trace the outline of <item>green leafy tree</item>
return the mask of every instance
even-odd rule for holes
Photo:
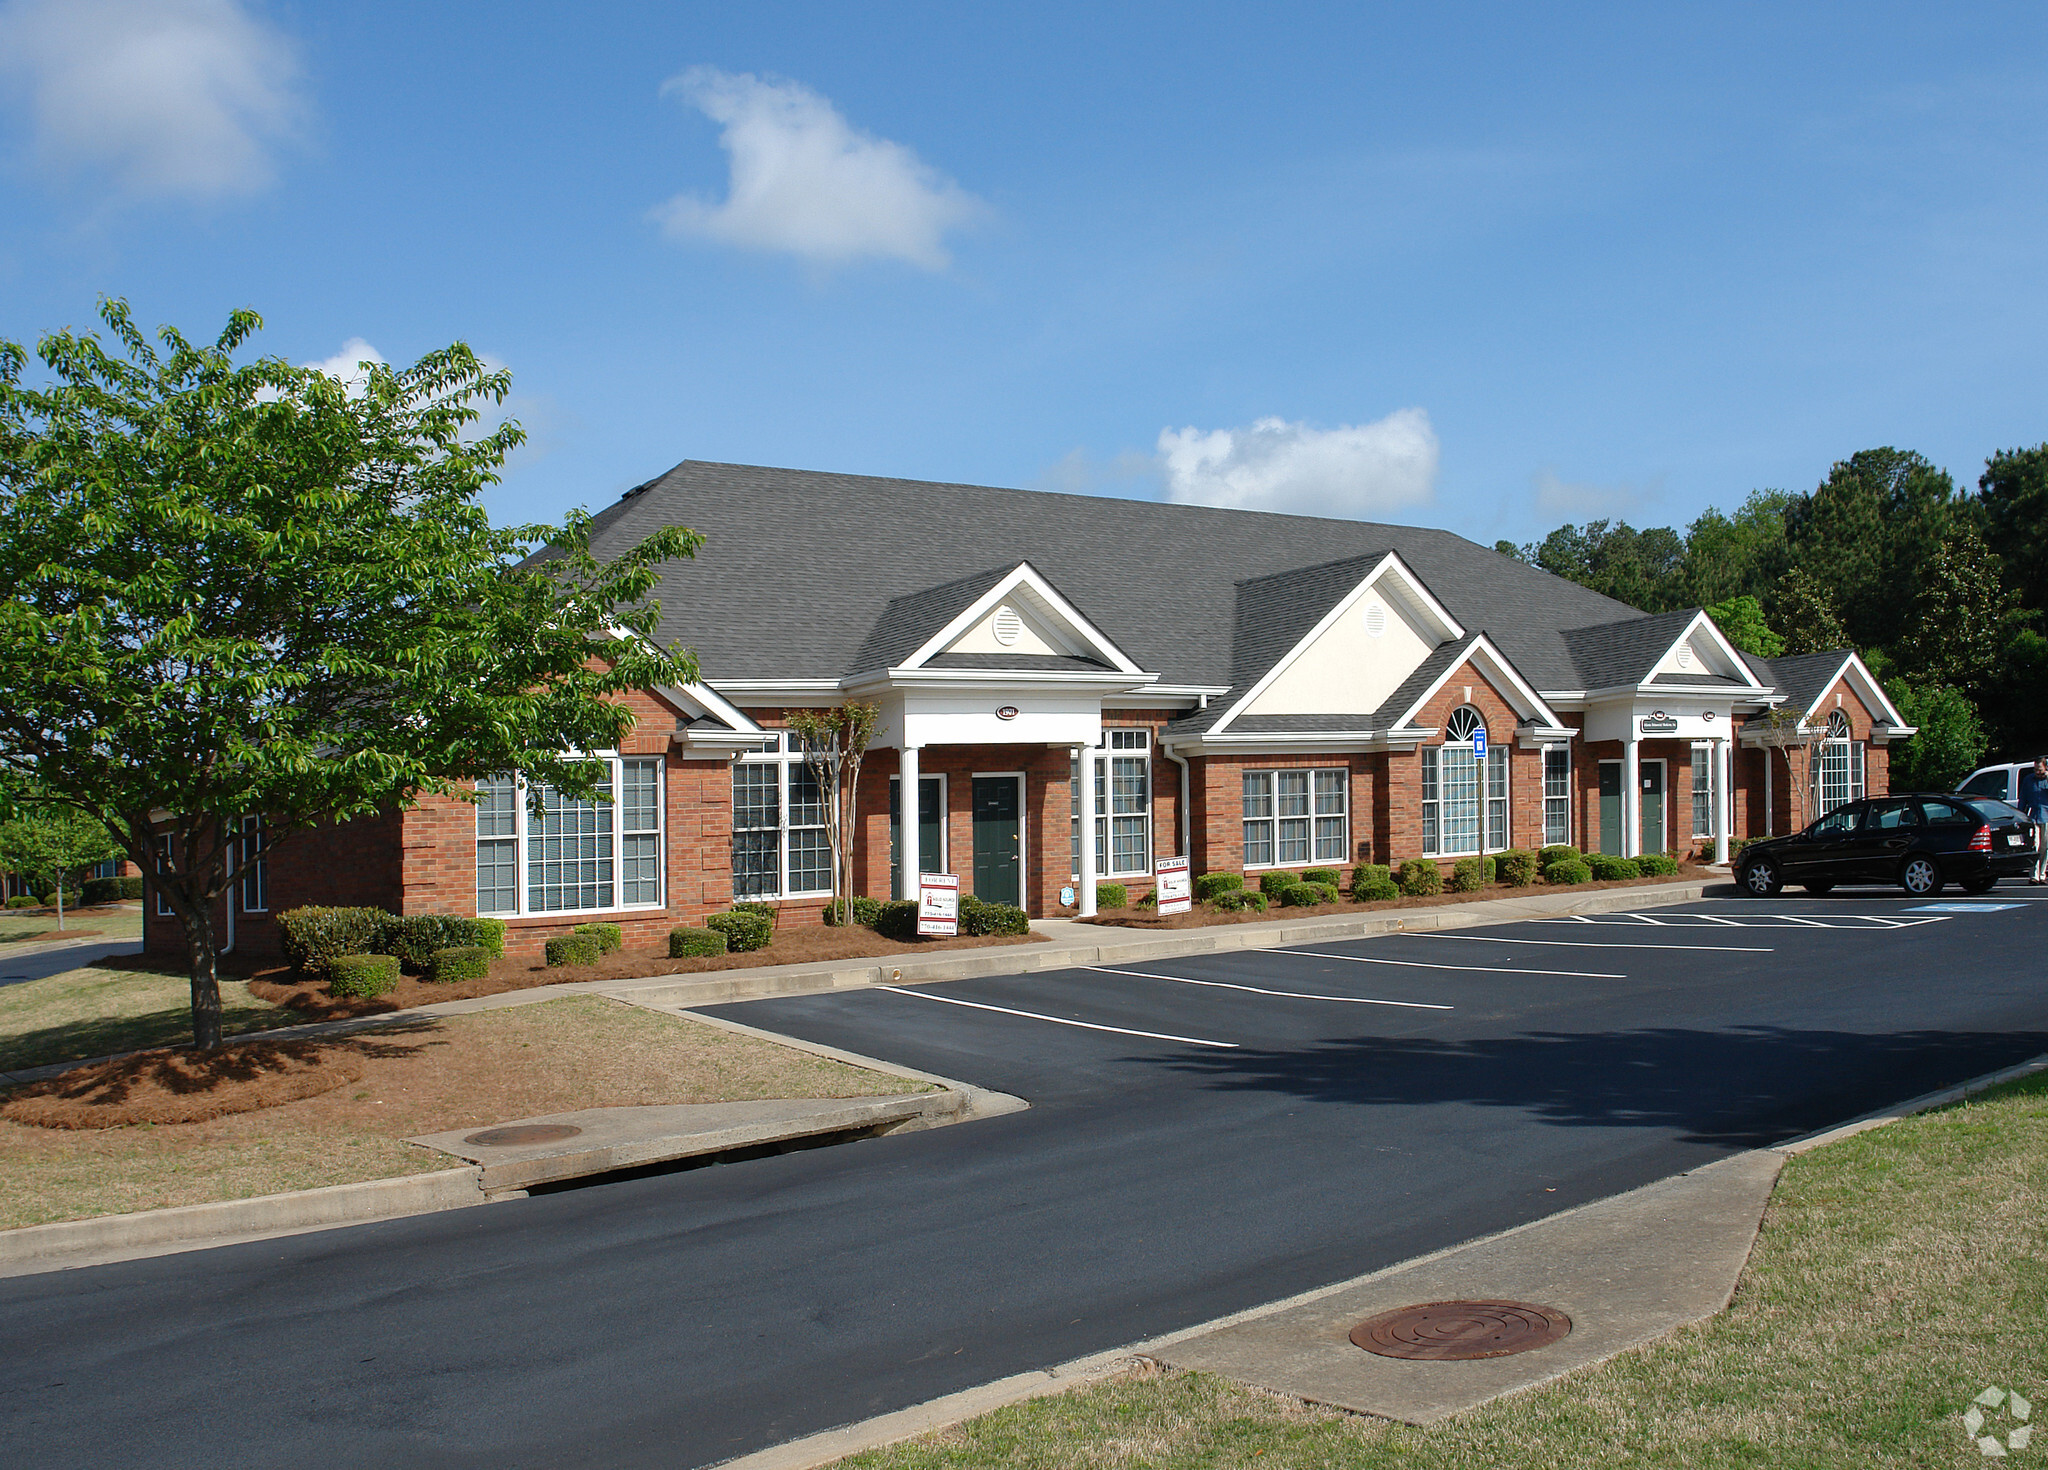
[[[1754,596],[1740,595],[1706,608],[1707,613],[1733,645],[1743,651],[1763,658],[1773,658],[1784,652],[1786,640],[1767,626],[1762,608]]]
[[[1662,612],[1689,605],[1685,599],[1684,542],[1675,530],[1666,526],[1639,531],[1624,522],[1597,520],[1580,526],[1565,525],[1550,533],[1542,542],[1524,548],[1522,557],[1543,569],[1648,612]]]
[[[1825,590],[1851,646],[1890,646],[1904,633],[1906,614],[1924,566],[1961,518],[1973,513],[1957,498],[1951,477],[1916,453],[1886,447],[1858,452],[1832,466],[1828,478],[1810,495],[1797,498],[1786,507],[1786,531],[1790,563]],[[1789,620],[1781,616],[1778,625],[1789,629]]]
[[[1991,542],[2003,561],[2007,579],[2027,607],[2048,610],[2048,443],[2033,448],[2002,451],[1990,457],[1980,481],[1980,502],[1986,514]]]
[[[881,710],[876,704],[851,699],[842,706],[825,710],[794,710],[788,716],[789,724],[800,740],[807,764],[817,777],[825,797],[827,837],[834,856],[834,902],[839,923],[849,926],[853,923],[851,905],[854,889],[854,845],[852,837],[857,804],[857,788],[861,765]]]
[[[493,527],[477,500],[522,435],[511,422],[473,439],[481,403],[502,403],[510,383],[459,343],[400,370],[377,366],[358,389],[275,358],[235,361],[261,320],[240,310],[213,344],[196,346],[164,327],[154,347],[118,300],[100,310],[117,348],[68,330],[41,339],[39,382],[27,382],[28,352],[0,341],[0,764],[105,826],[182,924],[189,949],[194,1042],[215,1047],[221,1034],[213,908],[246,861],[236,837],[244,814],[261,813],[273,848],[321,824],[390,812],[490,773],[520,768],[575,795],[592,796],[603,767],[562,753],[613,748],[633,724],[623,691],[694,680],[694,659],[654,644],[658,606],[648,598],[666,561],[694,554],[702,538],[673,527],[600,564],[589,552],[587,516],[560,526]]]
[[[1828,589],[1802,568],[1794,567],[1781,580],[1776,592],[1776,605],[1773,618],[1777,626],[1784,630],[1784,651],[1788,656],[1846,648],[1849,641]]]
[[[1784,513],[1794,497],[1779,490],[1757,490],[1731,516],[1711,507],[1693,522],[1686,533],[1683,576],[1690,604],[1710,606],[1745,596],[1761,601],[1772,589],[1788,564]]]
[[[53,879],[57,901],[57,929],[63,932],[67,876],[114,856],[116,846],[105,824],[73,808],[43,803],[19,806],[13,819],[0,824],[0,865],[20,874]]]
[[[1972,526],[1966,523],[1937,548],[1919,580],[1897,656],[1903,673],[1911,682],[1954,687],[1978,703],[1993,689],[1995,675],[2019,614],[2002,580],[1999,562]]]
[[[1892,790],[1950,790],[1976,765],[1986,749],[1985,734],[1976,706],[1960,691],[1947,685],[1919,685],[1895,680],[1890,690],[1902,716],[1918,732],[1901,745],[1891,746],[1890,773]]]

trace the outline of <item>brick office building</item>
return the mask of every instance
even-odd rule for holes
[[[238,946],[274,952],[273,911],[318,901],[506,917],[515,954],[591,917],[620,921],[637,944],[747,897],[780,902],[797,921],[822,912],[832,872],[816,785],[784,729],[787,711],[863,698],[883,711],[861,779],[856,852],[858,890],[886,897],[919,870],[958,872],[964,890],[1054,915],[1067,888],[1087,913],[1097,879],[1149,889],[1155,855],[1188,853],[1197,872],[1442,859],[1561,841],[1608,853],[1725,852],[1730,836],[1763,835],[1885,786],[1887,743],[1913,733],[1853,651],[1768,661],[1737,652],[1699,609],[1650,616],[1441,530],[1238,511],[686,461],[598,516],[591,543],[601,557],[671,523],[705,533],[704,551],[663,578],[661,636],[697,650],[703,683],[635,695],[636,732],[609,761],[611,801],[581,804],[549,793],[537,819],[515,773],[485,785],[478,805],[436,798],[409,812],[297,838],[256,870],[227,906]],[[176,923],[149,903],[151,947],[180,944]],[[1817,754],[1787,757],[1785,709]],[[904,826],[900,791],[914,786],[918,820]]]

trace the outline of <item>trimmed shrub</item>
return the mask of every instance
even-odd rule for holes
[[[1470,857],[1455,862],[1449,886],[1450,891],[1461,893],[1480,891],[1485,885],[1485,863],[1480,857]]]
[[[1264,893],[1239,889],[1222,891],[1211,901],[1213,908],[1219,912],[1236,912],[1248,910],[1261,913],[1267,911],[1268,899]]]
[[[914,900],[892,900],[881,904],[872,928],[883,937],[899,941],[911,940],[917,937],[918,902]]]
[[[505,920],[491,917],[480,917],[469,920],[475,937],[471,942],[474,946],[485,949],[493,959],[503,959],[507,925]]]
[[[36,907],[39,901],[34,898],[26,895],[19,895],[6,899],[6,907],[11,910],[18,910]]]
[[[1363,884],[1354,882],[1352,893],[1354,900],[1362,902],[1382,902],[1398,899],[1401,895],[1401,887],[1389,876],[1377,876],[1365,880]]]
[[[1486,883],[1490,884],[1496,881],[1497,875],[1497,865],[1495,856],[1489,855],[1483,858],[1483,876]]]
[[[1641,871],[1633,860],[1605,854],[1590,854],[1584,861],[1596,881],[1612,881],[1632,879],[1641,876]]]
[[[1496,870],[1500,882],[1511,887],[1529,886],[1536,875],[1536,856],[1524,850],[1509,850],[1497,855]]]
[[[457,915],[425,914],[397,917],[384,915],[382,930],[376,937],[376,947],[397,954],[405,971],[421,974],[428,969],[434,953],[440,949],[477,947],[494,951],[494,957],[502,955],[504,927],[503,920],[483,920]]]
[[[735,901],[731,906],[732,911],[756,914],[769,919],[772,924],[778,912],[778,905],[765,901]]]
[[[1140,895],[1135,901],[1134,906],[1140,908],[1151,908],[1156,907],[1158,901],[1156,888]]]
[[[1128,906],[1128,892],[1125,884],[1098,882],[1096,886],[1096,904],[1098,909],[1121,909]]]
[[[1303,870],[1302,881],[1312,883],[1336,886],[1342,882],[1342,872],[1337,868],[1320,867]]]
[[[759,950],[766,947],[772,939],[773,927],[772,920],[756,912],[736,910],[709,916],[705,922],[705,927],[725,933],[730,952],[745,952]]]
[[[1029,933],[1029,917],[1021,907],[1005,904],[984,902],[971,895],[962,895],[960,900],[959,930],[962,935],[1022,935]]]
[[[721,956],[727,953],[727,939],[723,933],[705,928],[679,926],[669,931],[668,952],[671,959]]]
[[[546,964],[551,967],[594,965],[599,957],[598,941],[593,935],[573,932],[547,939],[545,943]]]
[[[1319,906],[1324,900],[1322,886],[1301,882],[1297,882],[1284,889],[1280,896],[1280,902],[1283,907],[1310,907]]]
[[[325,965],[329,978],[328,992],[333,998],[373,997],[389,993],[398,983],[400,963],[396,955],[352,953],[333,956]]]
[[[1194,880],[1192,893],[1195,900],[1201,902],[1211,902],[1223,893],[1243,891],[1243,878],[1241,874],[1232,872],[1215,872],[1200,875]]]
[[[1341,897],[1341,891],[1335,883],[1318,881],[1310,884],[1321,892],[1323,896],[1323,902],[1333,904],[1339,902]]]
[[[1285,889],[1301,881],[1297,875],[1282,871],[1269,871],[1261,874],[1259,882],[1260,892],[1270,899],[1278,899]]]
[[[55,908],[59,900],[59,893],[54,888],[48,892],[42,895],[39,901],[42,907]],[[74,906],[76,901],[72,900]]]
[[[837,899],[828,903],[823,913],[824,922],[829,926],[842,926],[844,916],[850,904],[852,922],[857,925],[872,927],[883,902],[872,898],[855,896],[850,900]]]
[[[1669,854],[1646,854],[1635,860],[1636,865],[1643,876],[1675,876],[1679,870],[1679,862]]]
[[[283,954],[295,972],[310,974],[325,973],[331,960],[343,955],[368,953],[379,946],[395,917],[377,908],[307,906],[279,913],[277,921]]]
[[[1363,890],[1376,882],[1391,880],[1392,875],[1388,866],[1364,863],[1354,867],[1351,880],[1351,887],[1354,898],[1358,898]]]
[[[1552,863],[1544,872],[1544,882],[1554,885],[1575,885],[1593,881],[1593,872],[1584,860],[1566,859]]]
[[[1443,891],[1443,881],[1440,869],[1432,859],[1412,859],[1403,862],[1400,867],[1398,880],[1401,893],[1413,897],[1438,895]]]
[[[82,888],[83,902],[89,906],[124,901],[139,900],[142,896],[143,879],[138,875],[123,877],[93,878],[86,881]]]
[[[589,922],[575,925],[572,932],[592,935],[597,941],[601,955],[617,952],[622,948],[622,932],[620,924],[607,922]]]
[[[1576,861],[1582,859],[1582,855],[1577,848],[1562,844],[1553,844],[1541,848],[1537,855],[1538,870],[1546,874],[1553,863],[1560,861]]]
[[[452,946],[436,950],[430,957],[423,979],[431,983],[449,983],[486,978],[489,973],[492,956],[489,950],[481,946]]]

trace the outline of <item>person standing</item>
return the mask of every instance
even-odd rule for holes
[[[2037,885],[2048,884],[2048,756],[2038,756],[2030,769],[2019,773],[2018,806],[2034,828],[2035,864],[2030,883]]]

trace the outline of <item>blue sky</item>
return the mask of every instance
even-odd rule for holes
[[[612,497],[685,457],[1265,507],[1445,525],[1487,543],[1598,515],[1674,524],[1764,486],[1809,489],[1837,458],[1880,443],[1918,449],[1971,485],[1990,451],[2046,440],[2048,13],[2036,7],[1394,7],[253,4],[227,0],[15,0],[0,5],[0,337],[90,321],[98,294],[127,296],[142,319],[209,335],[236,305],[264,314],[263,351],[327,362],[356,340],[397,362],[460,338],[514,372],[516,412],[532,433],[491,502],[502,516],[547,519]]]

